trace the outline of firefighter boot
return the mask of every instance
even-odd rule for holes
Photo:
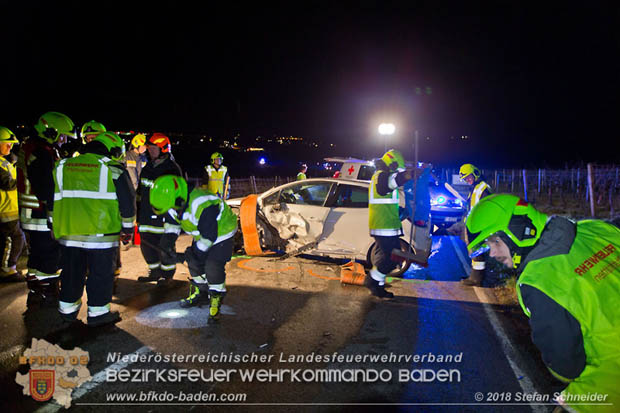
[[[215,324],[219,322],[220,309],[226,292],[225,291],[221,292],[213,290],[209,290],[210,300],[211,300],[210,305],[208,324]]]
[[[59,288],[59,278],[55,276],[55,278],[41,282],[43,299],[43,305],[50,307],[58,307],[59,297],[60,293]]]
[[[93,317],[89,316],[87,318],[88,327],[98,327],[110,324],[113,324],[121,320],[120,315],[118,311],[110,311],[105,314]]]
[[[21,282],[25,281],[25,279],[20,271],[15,270],[9,271],[5,271],[2,269],[0,269],[0,282],[3,283]]]
[[[374,279],[369,275],[367,275],[365,281],[366,287],[370,290],[371,294],[377,297],[382,298],[393,298],[394,294],[390,292],[385,290],[385,285],[380,285],[378,281]]]
[[[59,278],[55,277],[45,280],[40,280],[33,274],[27,274],[27,285],[29,289],[29,293],[27,299],[27,307],[37,304],[47,307],[54,307],[58,306],[59,294]]]
[[[29,290],[27,298],[27,307],[31,307],[36,304],[39,300],[38,287],[38,281],[36,277],[33,273],[28,272],[26,275],[27,288]]]
[[[154,282],[158,281],[161,277],[161,275],[160,268],[155,268],[153,269],[149,269],[149,271],[148,275],[144,276],[139,276],[137,280],[140,282]]]
[[[472,269],[471,274],[470,272],[469,278],[462,280],[461,281],[462,284],[468,286],[481,286],[482,281],[484,273],[484,270],[478,270]]]
[[[209,304],[208,284],[204,284],[206,288],[201,288],[200,284],[195,282],[190,279],[190,293],[188,297],[179,301],[182,308],[187,308],[195,306],[202,307],[202,305]]]

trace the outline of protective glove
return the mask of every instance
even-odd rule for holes
[[[125,228],[122,229],[120,235],[120,241],[121,241],[123,245],[128,245],[131,241],[132,240],[134,231],[132,226],[132,228],[131,229]]]
[[[412,176],[410,171],[406,170],[407,171],[397,173],[396,177],[395,178],[396,183],[398,186],[402,186],[408,181],[412,179]]]
[[[18,155],[11,151],[7,157],[5,157],[11,164],[15,164],[16,163],[18,159]]]

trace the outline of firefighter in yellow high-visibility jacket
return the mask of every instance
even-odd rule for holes
[[[218,152],[214,152],[211,156],[211,164],[205,167],[205,172],[203,176],[203,183],[206,183],[208,190],[215,194],[221,199],[228,198],[230,195],[230,183],[227,187],[228,174],[227,167],[223,165],[223,155]]]
[[[13,144],[18,143],[16,136],[9,129],[0,126],[0,250],[2,254],[2,261],[0,264],[0,282],[17,281],[26,281],[16,269],[16,264],[24,246],[25,242],[25,237],[20,227],[18,206],[16,169],[9,157]]]
[[[477,167],[472,164],[465,164],[460,167],[459,173],[460,179],[464,181],[471,186],[471,191],[469,195],[469,201],[468,210],[470,210],[483,198],[491,194],[491,188],[483,179],[481,171]],[[468,278],[462,280],[462,284],[470,286],[481,286],[486,266],[485,255],[481,255],[472,259],[472,269]]]

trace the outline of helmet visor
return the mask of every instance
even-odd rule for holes
[[[485,253],[490,250],[490,249],[489,245],[485,242],[485,243],[479,245],[479,247],[471,252],[469,255],[469,257],[473,259],[474,258],[479,256]]]

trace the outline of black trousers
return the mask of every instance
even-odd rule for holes
[[[7,222],[0,223],[0,251],[2,251],[2,259],[0,266],[5,269],[12,269],[16,264],[25,244],[25,237],[17,220]]]
[[[113,276],[116,263],[117,247],[102,249],[90,249],[61,246],[63,257],[63,265],[61,275],[61,282],[60,301],[72,303],[82,297],[85,282],[88,299],[88,306],[93,307],[105,306],[111,302],[113,286]],[[88,279],[85,278],[88,270]]]
[[[377,270],[383,274],[387,274],[396,268],[398,264],[391,260],[391,253],[393,249],[400,249],[400,240],[399,236],[373,236],[375,243],[375,247],[373,250],[371,258],[371,262],[377,269]]]
[[[204,266],[204,273],[209,284],[214,285],[225,283],[226,276],[225,269],[226,263],[231,260],[234,243],[233,238],[231,238],[214,245],[207,251]],[[190,270],[190,275],[194,278],[203,274],[193,273],[193,275]]]
[[[171,278],[173,277],[176,270],[176,260],[154,247],[152,246],[161,246],[162,240],[165,236],[164,234],[157,234],[145,232],[141,232],[140,235],[141,239],[147,241],[140,243],[141,252],[146,262],[149,266],[159,263],[160,265],[159,270],[162,277]],[[171,268],[169,269],[160,268],[162,266]],[[174,243],[171,247],[174,248]]]
[[[61,254],[60,247],[57,241],[52,238],[51,231],[39,231],[25,230],[24,232],[28,235],[30,248],[29,258],[27,264],[29,272],[40,272],[49,275],[55,275],[60,267]]]

